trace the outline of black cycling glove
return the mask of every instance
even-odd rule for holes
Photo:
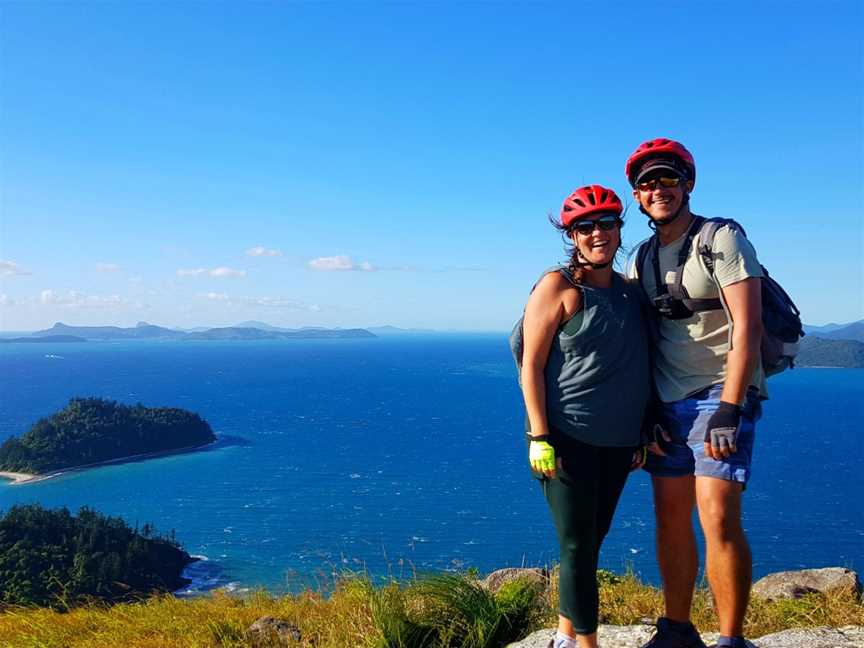
[[[707,424],[704,441],[710,444],[714,450],[720,451],[726,448],[731,452],[735,452],[736,448],[737,435],[741,417],[741,409],[739,405],[721,401],[718,408],[711,416]]]

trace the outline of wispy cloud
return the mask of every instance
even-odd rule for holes
[[[6,294],[0,294],[0,307],[6,307],[14,305],[15,301]]]
[[[90,295],[74,290],[67,291],[64,295],[49,289],[41,291],[38,301],[41,305],[77,308],[100,308],[117,309],[124,308],[141,309],[147,307],[141,302],[125,298],[115,294],[106,296]]]
[[[98,262],[96,265],[97,272],[104,273],[111,273],[120,271],[122,269],[119,265],[112,263],[108,263]]]
[[[11,276],[22,276],[31,275],[32,273],[23,269],[16,263],[12,261],[0,260],[0,276],[6,277]]]
[[[282,256],[282,251],[275,249],[268,249],[262,246],[256,246],[246,251],[246,255],[254,257],[271,257]]]
[[[347,255],[336,255],[338,256],[320,257],[313,259],[308,262],[308,266],[312,269],[318,271],[364,271],[369,272],[377,270],[371,263],[367,262],[356,263]]]
[[[204,268],[188,269],[178,269],[176,275],[180,277],[188,277],[207,276],[220,278],[233,277],[244,277],[248,274],[246,270],[239,270],[226,267],[218,267],[211,269]]]
[[[247,273],[245,270],[239,270],[226,267],[219,267],[209,271],[209,275],[212,277],[245,277]]]

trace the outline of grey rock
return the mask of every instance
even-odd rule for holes
[[[768,599],[795,599],[812,592],[825,592],[843,590],[861,592],[861,585],[857,573],[848,569],[837,567],[832,568],[810,569],[773,573],[766,576],[755,583],[752,589],[752,594]]]
[[[750,642],[754,648],[864,648],[864,627],[849,626],[841,628],[820,628],[787,630],[755,639]],[[646,625],[616,626],[601,625],[598,631],[598,640],[601,648],[639,648],[645,644],[653,634],[654,626]],[[533,633],[521,641],[509,644],[506,648],[546,648],[555,635],[555,629],[544,629]],[[718,637],[718,633],[704,633],[701,638],[710,646],[714,645]]]
[[[651,638],[654,632],[654,625],[633,625],[627,626],[601,625],[598,630],[598,641],[602,648],[640,648]],[[509,644],[506,648],[546,648],[555,635],[555,628],[536,631],[521,641]],[[715,640],[717,635],[703,636],[706,641]]]
[[[300,630],[293,624],[285,620],[267,616],[258,619],[248,628],[247,635],[253,646],[287,646],[293,643],[301,641],[302,637]]]
[[[842,628],[818,628],[786,630],[764,636],[754,641],[755,645],[759,648],[864,648],[864,627],[847,626]]]
[[[494,594],[503,586],[508,583],[518,580],[524,580],[536,584],[539,589],[544,589],[548,586],[549,576],[546,570],[535,568],[503,568],[490,573],[480,583],[483,588]]]

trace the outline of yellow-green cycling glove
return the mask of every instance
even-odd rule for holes
[[[529,460],[532,470],[539,473],[545,473],[555,469],[555,449],[545,439],[549,437],[541,437],[540,441],[531,439],[529,447]]]

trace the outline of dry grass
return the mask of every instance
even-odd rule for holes
[[[544,597],[520,587],[506,589],[494,598],[484,594],[470,577],[442,576],[401,585],[394,583],[375,588],[365,577],[343,579],[329,597],[312,592],[278,598],[261,591],[242,598],[220,593],[192,600],[163,596],[138,603],[107,606],[92,603],[64,613],[45,609],[13,608],[0,614],[0,646],[19,648],[189,648],[250,646],[244,630],[262,615],[285,619],[300,628],[303,638],[301,645],[322,648],[414,648],[418,646],[454,646],[491,647],[537,628],[553,626],[556,621],[557,593],[554,584]],[[754,598],[748,613],[747,634],[754,637],[792,627],[864,625],[864,607],[857,595],[840,593],[828,595],[813,594],[795,601],[770,602]],[[604,623],[627,625],[655,618],[662,609],[662,594],[656,589],[642,584],[633,576],[601,575],[601,618]],[[717,628],[709,593],[699,590],[694,606],[694,620],[703,631]]]

